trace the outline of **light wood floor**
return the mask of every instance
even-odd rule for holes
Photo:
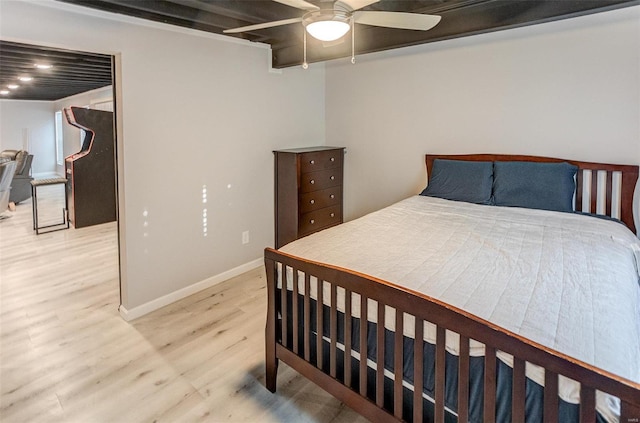
[[[265,277],[261,268],[225,282],[129,323],[118,316],[117,225],[111,223],[80,229],[72,229],[36,236],[32,231],[31,202],[19,204],[13,216],[0,222],[0,422],[284,422],[365,422],[363,418],[285,365],[280,364],[277,394],[272,394],[264,388],[264,320],[266,308]],[[39,192],[39,211],[45,222],[61,219],[62,193],[60,185],[60,193],[47,186]]]

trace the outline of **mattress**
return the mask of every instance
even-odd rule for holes
[[[628,229],[619,223],[576,214],[506,207],[486,206],[419,196],[415,196],[361,218],[298,240],[283,247],[281,251],[312,260],[347,268],[395,283],[444,301],[524,337],[635,382],[640,382],[640,291],[639,280],[640,242]],[[597,410],[607,420],[615,420],[619,407],[615,399],[597,393]],[[579,384],[560,378],[560,397],[570,403],[579,403]],[[527,376],[540,385],[544,385],[544,372],[536,366],[527,365]],[[446,349],[452,354],[457,354],[457,335],[448,332]],[[430,325],[425,328],[425,341],[434,343],[435,329]],[[472,356],[483,356],[483,345],[476,343],[472,345]],[[388,329],[393,330],[394,317],[391,310],[384,322]],[[413,323],[409,317],[405,322],[405,335],[412,336]],[[369,307],[368,321],[375,322],[374,307]],[[512,357],[500,353],[499,358],[508,365]],[[353,316],[359,316],[358,301],[353,302]]]

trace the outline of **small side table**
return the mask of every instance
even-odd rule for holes
[[[55,178],[51,178],[34,180],[31,181],[32,196],[33,228],[38,236],[41,229],[56,227],[66,225],[57,229],[50,230],[44,233],[52,232],[69,228],[68,209],[68,198],[66,194],[66,187],[67,179],[62,177]],[[65,184],[65,206],[63,209],[63,222],[45,226],[39,226],[38,221],[37,187],[42,186],[55,185],[58,184]]]

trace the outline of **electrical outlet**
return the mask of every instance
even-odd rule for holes
[[[242,244],[248,244],[249,242],[249,231],[246,231],[242,232]]]

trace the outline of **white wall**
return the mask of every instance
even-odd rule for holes
[[[158,30],[158,24],[136,24],[103,18],[104,13],[78,14],[83,8],[52,1],[2,2],[0,36],[10,40],[121,55],[121,109],[122,149],[118,152],[124,191],[121,203],[121,239],[124,245],[123,305],[130,310],[261,257],[263,248],[273,244],[273,149],[324,143],[324,65],[314,66],[307,71],[291,69],[279,74],[268,72],[268,50],[245,43],[222,41],[222,37],[178,29]],[[205,184],[207,188],[208,236],[203,236],[203,216],[202,189]],[[249,229],[251,242],[247,245],[241,245],[241,232]]]
[[[32,166],[32,174],[47,173],[55,172],[55,136],[53,103],[46,101],[31,101],[9,100],[0,100],[0,151],[8,149],[26,150],[34,155]]]
[[[361,56],[355,66],[343,60],[326,65],[326,131],[328,144],[347,147],[345,175],[345,214],[351,219],[419,192],[425,185],[424,153],[515,153],[551,156],[580,160],[640,164],[640,7],[631,7],[609,12],[488,34]]]
[[[54,102],[53,106],[55,111],[61,111],[65,108],[73,106],[80,107],[90,106],[94,103],[100,101],[106,101],[113,100],[113,86],[109,86],[93,90],[65,98]],[[69,124],[68,123],[63,112],[63,156],[66,157],[79,151],[81,147],[80,143],[81,133],[80,129]],[[59,174],[65,174],[64,164],[60,166],[56,166],[56,169]]]

